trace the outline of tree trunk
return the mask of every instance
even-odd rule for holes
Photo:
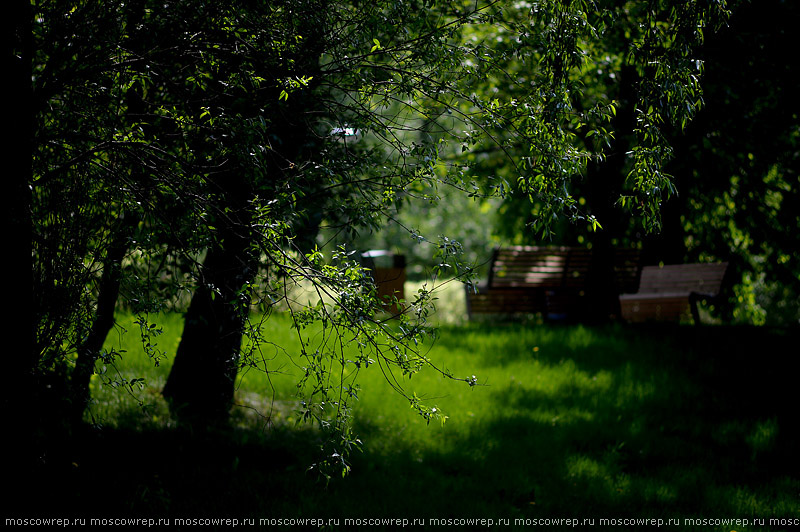
[[[219,229],[217,242],[209,248],[200,272],[199,281],[186,314],[183,333],[173,366],[163,391],[174,415],[184,422],[197,427],[226,421],[232,403],[243,335],[250,304],[250,293],[245,290],[256,274],[258,262],[251,249],[252,198],[257,195],[268,195],[272,185],[266,176],[280,176],[285,179],[287,161],[306,160],[304,151],[316,151],[318,139],[305,120],[316,106],[316,102],[300,93],[293,94],[285,106],[272,106],[267,122],[276,124],[277,129],[269,134],[279,139],[280,151],[272,150],[262,163],[268,170],[258,183],[251,182],[233,160],[220,164],[220,170],[209,178],[213,184],[215,208],[226,214],[213,222]],[[314,202],[327,202],[329,198],[320,194],[316,199],[303,201],[301,205],[286,206],[291,212],[274,215],[293,222],[294,244],[303,249],[311,249],[322,218]],[[307,61],[307,71],[313,71],[322,53],[319,26],[310,26],[304,34],[305,53],[299,55],[295,69],[299,71]],[[315,181],[306,183],[292,179],[293,186],[301,188],[305,199],[314,192]],[[272,100],[277,101],[277,91]]]
[[[607,156],[603,161],[590,166],[588,170],[589,194],[589,202],[592,212],[603,227],[592,235],[592,255],[590,272],[587,281],[586,305],[587,321],[602,322],[620,314],[616,277],[614,271],[615,253],[613,239],[619,236],[621,224],[619,211],[615,205],[623,186],[625,179],[626,156],[634,126],[634,108],[636,104],[635,84],[637,75],[635,69],[626,65],[620,72],[619,96],[620,106],[614,121],[615,138]]]
[[[619,316],[620,312],[614,267],[614,250],[610,234],[604,230],[595,234],[592,240],[592,249],[591,264],[587,282],[587,315],[585,321],[592,322],[605,322],[613,316]]]
[[[216,424],[226,420],[233,401],[234,389],[243,334],[251,298],[245,289],[257,270],[249,251],[249,242],[243,236],[231,234],[227,238],[209,250],[201,269],[201,280],[193,296],[185,318],[183,334],[169,377],[163,391],[163,396],[169,400],[172,413],[182,421],[197,426]]]
[[[78,356],[69,381],[71,417],[72,425],[77,427],[82,421],[83,415],[90,399],[90,379],[94,372],[95,364],[107,336],[114,324],[114,314],[120,290],[122,261],[128,249],[129,230],[138,224],[138,218],[129,214],[123,215],[121,224],[113,229],[114,233],[103,264],[103,271],[98,289],[97,306],[93,323],[89,334],[78,348]]]
[[[4,191],[2,205],[5,234],[4,243],[4,254],[6,265],[6,307],[9,311],[4,314],[5,327],[11,340],[4,359],[2,391],[0,395],[0,412],[7,429],[5,443],[10,446],[7,450],[16,466],[20,458],[29,455],[39,408],[37,374],[38,353],[36,349],[36,316],[33,310],[32,247],[31,195],[33,138],[32,55],[32,11],[29,3],[12,1],[4,15],[4,31],[3,50],[8,124],[13,124],[13,133],[5,140],[4,167]]]

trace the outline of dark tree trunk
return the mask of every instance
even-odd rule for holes
[[[209,250],[202,266],[200,283],[193,296],[185,318],[183,334],[163,395],[170,403],[173,412],[181,421],[197,426],[220,423],[226,420],[233,401],[234,389],[243,334],[250,303],[250,296],[245,289],[255,275],[256,267],[249,251],[248,238],[230,232],[228,237]]]
[[[317,152],[318,138],[305,120],[318,104],[309,96],[294,93],[285,105],[275,105],[277,92],[259,104],[254,99],[250,112],[264,117],[264,107],[269,109],[266,121],[277,126],[268,136],[281,139],[262,162],[267,169],[260,182],[249,181],[232,160],[222,164],[218,174],[210,177],[214,187],[214,200],[218,211],[227,213],[213,223],[219,230],[215,244],[210,246],[200,271],[198,284],[185,317],[183,335],[169,376],[163,391],[174,415],[184,422],[197,427],[225,422],[234,398],[234,389],[243,335],[250,304],[250,295],[246,288],[256,274],[258,261],[252,250],[251,236],[252,206],[250,202],[257,195],[269,195],[273,176],[278,182],[285,181],[303,192],[297,196],[305,198],[297,205],[276,205],[276,209],[289,209],[289,212],[274,212],[275,217],[292,222],[295,245],[302,249],[311,249],[322,218],[320,206],[330,198],[314,194],[316,183],[287,177],[296,160],[308,160],[304,153]],[[297,55],[295,70],[314,71],[322,51],[321,26],[309,23],[304,34],[304,52]],[[209,153],[213,153],[217,146],[210,146]],[[226,102],[232,106],[240,103]]]
[[[614,271],[615,252],[614,239],[619,236],[621,227],[619,210],[615,205],[624,184],[625,178],[626,155],[634,126],[634,109],[636,102],[635,87],[637,75],[635,69],[629,66],[623,68],[620,74],[619,96],[620,106],[614,122],[615,138],[607,157],[603,161],[590,166],[588,170],[589,196],[588,200],[592,212],[603,227],[592,234],[592,255],[590,272],[587,280],[585,320],[602,322],[620,314],[617,283]]]
[[[681,215],[684,211],[684,199],[680,197],[673,197],[662,206],[662,229],[658,234],[650,235],[644,240],[641,261],[642,265],[650,265],[662,262],[666,264],[675,264],[684,262],[686,253],[685,236]],[[685,194],[686,190],[680,177],[676,176],[675,183],[681,194]]]
[[[604,165],[590,172],[591,187],[589,200],[596,216],[603,226],[592,235],[591,264],[587,280],[586,297],[586,305],[584,321],[593,322],[607,321],[610,317],[619,315],[619,305],[614,268],[614,252],[613,237],[618,229],[615,219],[616,214],[613,210],[613,189],[619,190],[622,179],[622,168],[609,161]]]
[[[5,140],[4,174],[6,178],[3,197],[3,215],[6,222],[5,254],[14,259],[6,261],[8,285],[16,291],[12,300],[16,309],[7,316],[7,325],[14,331],[16,348],[10,364],[19,365],[21,371],[28,373],[35,367],[37,359],[34,349],[35,328],[33,316],[21,309],[29,311],[32,298],[32,279],[31,240],[32,230],[31,213],[32,149],[33,130],[32,71],[31,56],[32,48],[31,9],[20,2],[8,11],[4,24],[3,57],[7,76],[5,85],[8,91],[6,96],[8,124],[13,124],[14,133]]]
[[[7,332],[8,346],[4,360],[0,408],[7,431],[8,456],[13,456],[12,463],[29,450],[37,412],[39,391],[36,377],[38,358],[36,347],[36,316],[33,308],[32,245],[31,196],[33,139],[32,52],[32,9],[28,2],[12,2],[3,16],[3,59],[7,123],[13,126],[13,132],[4,143],[4,193],[2,197],[4,228],[5,285],[6,307],[9,311],[4,313],[4,327]]]
[[[138,222],[138,218],[130,214],[121,218],[121,223],[113,229],[113,235],[103,263],[103,271],[98,289],[97,306],[93,323],[90,332],[78,348],[78,356],[70,379],[71,421],[74,427],[82,422],[83,415],[90,399],[90,381],[95,365],[107,336],[114,324],[114,313],[120,290],[122,261],[128,249],[130,231]]]
[[[644,241],[642,256],[642,264],[647,265],[657,264],[661,262],[668,264],[682,263],[687,259],[686,255],[687,249],[685,239],[686,235],[682,215],[687,213],[687,199],[691,191],[690,186],[694,178],[692,174],[693,166],[685,162],[695,160],[692,147],[703,143],[692,132],[704,132],[706,128],[705,123],[705,116],[702,110],[693,120],[689,129],[685,132],[675,130],[670,141],[674,155],[668,167],[668,171],[673,174],[673,181],[678,191],[677,195],[665,202],[662,208],[662,230],[657,234],[649,235]]]

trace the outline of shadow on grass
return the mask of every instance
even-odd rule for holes
[[[570,343],[569,335],[583,336],[586,329],[567,327],[532,337],[522,346],[515,331],[483,330],[480,334],[498,334],[508,339],[508,346],[477,354],[485,365],[507,366],[525,356],[545,367],[571,365],[575,378],[541,389],[514,385],[496,387],[491,393],[497,414],[449,445],[447,454],[419,454],[410,449],[393,460],[377,463],[367,456],[363,464],[376,470],[362,479],[364,492],[390,485],[398,492],[411,494],[404,509],[412,515],[506,517],[634,517],[679,518],[736,516],[741,517],[800,517],[797,414],[796,333],[742,328],[611,328],[591,331],[592,341]],[[468,335],[446,336],[444,341],[452,350],[471,340]]]
[[[620,328],[551,327],[535,329],[484,327],[444,331],[438,347],[456,350],[474,345],[472,333],[499,343],[491,349],[475,351],[477,364],[502,369],[521,363],[539,364],[543,375],[568,375],[542,386],[498,385],[485,390],[493,412],[460,432],[442,431],[443,445],[420,447],[394,439],[354,457],[353,475],[326,485],[304,470],[315,454],[314,436],[305,431],[277,430],[266,435],[245,431],[200,435],[174,430],[89,432],[53,449],[55,454],[27,474],[17,493],[16,508],[51,515],[105,516],[130,515],[189,517],[285,518],[298,517],[340,518],[344,530],[344,518],[397,517],[419,518],[476,517],[498,519],[557,517],[599,518],[800,517],[800,471],[798,456],[796,347],[798,332],[742,328]],[[367,441],[380,441],[387,429],[374,420],[358,419],[358,432]]]

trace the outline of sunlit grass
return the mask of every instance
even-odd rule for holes
[[[478,387],[448,379],[430,368],[401,382],[408,393],[415,393],[449,416],[445,424],[428,423],[411,409],[408,401],[389,387],[376,364],[358,374],[362,392],[355,406],[354,429],[364,443],[362,453],[354,454],[352,475],[319,491],[311,476],[302,475],[302,460],[270,481],[304,486],[302,497],[279,488],[268,501],[246,498],[249,511],[315,512],[328,516],[374,515],[539,517],[556,515],[681,517],[714,516],[800,516],[798,468],[796,457],[797,432],[787,354],[792,337],[740,329],[588,327],[577,325],[444,324],[436,341],[422,345],[425,355],[458,378],[477,377]],[[277,314],[261,324],[267,342],[260,347],[257,366],[243,372],[238,382],[234,424],[264,434],[298,434],[296,385],[302,367],[297,336],[286,316]],[[171,428],[172,422],[159,394],[182,330],[179,316],[163,316],[152,320],[164,327],[157,346],[167,354],[157,367],[142,351],[136,324],[121,316],[127,335],[109,337],[109,345],[125,352],[117,367],[121,378],[145,377],[148,386],[132,395],[102,385],[95,377],[92,418],[110,427]],[[143,412],[138,402],[153,405]],[[190,507],[194,501],[172,502]],[[246,482],[261,483],[256,476]]]

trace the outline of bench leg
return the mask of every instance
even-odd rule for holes
[[[710,299],[709,296],[697,293],[698,292],[691,292],[689,295],[689,301],[692,315],[695,325],[699,326],[702,324],[700,318],[698,306],[698,301],[707,301]]]

